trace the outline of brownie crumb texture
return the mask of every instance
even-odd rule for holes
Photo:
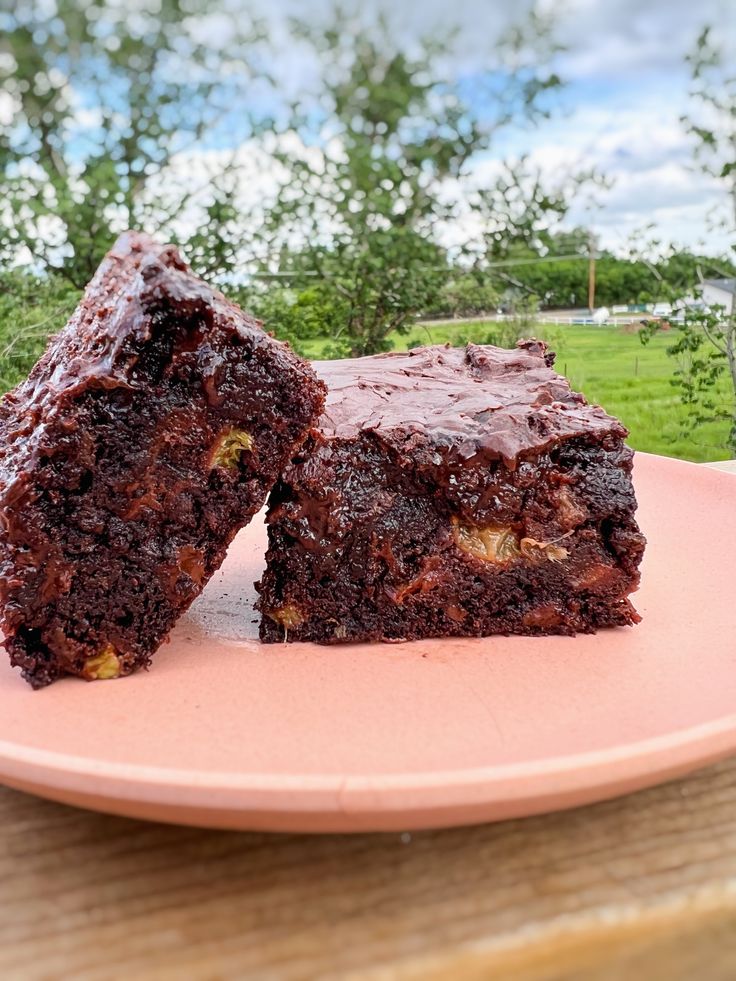
[[[93,681],[116,678],[148,664],[153,653],[220,564],[234,535],[262,505],[271,486],[323,407],[324,389],[310,367],[221,294],[195,277],[172,246],[161,246],[142,234],[126,233],[106,257],[74,314],[24,382],[0,402],[0,623],[10,657],[33,687],[43,686],[68,673]]]
[[[620,423],[570,389],[569,383],[552,369],[553,357],[542,342],[529,340],[510,351],[472,344],[463,349],[439,347],[314,366],[328,386],[327,402],[317,427],[272,492],[268,516],[269,544],[266,571],[259,585],[263,641],[306,640],[328,643],[503,634],[570,634],[639,622],[629,596],[637,587],[645,541],[635,521],[636,502],[631,477],[633,452],[623,443],[628,431]]]

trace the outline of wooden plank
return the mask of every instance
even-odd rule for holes
[[[411,835],[273,836],[169,827],[80,811],[7,790],[0,790],[0,975],[4,978],[185,978],[456,977],[617,977],[606,973],[615,959],[638,967],[661,963],[668,978],[687,977],[696,950],[701,976],[718,979],[722,964],[734,965],[736,873],[736,762],[728,761],[684,780],[622,799],[569,812],[501,824]]]

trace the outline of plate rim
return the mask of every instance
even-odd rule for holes
[[[335,774],[305,774],[285,773],[277,776],[243,771],[205,771],[113,762],[102,763],[92,759],[0,740],[0,763],[21,764],[42,772],[46,770],[83,777],[105,778],[155,787],[186,788],[195,778],[199,788],[243,792],[251,789],[276,794],[307,788],[319,791],[333,791],[337,788],[366,786],[377,791],[409,788],[420,791],[453,785],[484,785],[537,777],[542,767],[546,778],[584,770],[594,770],[619,763],[658,757],[662,752],[683,749],[733,733],[733,744],[736,751],[736,712],[673,732],[598,750],[552,757],[547,761],[531,761],[449,770],[428,770],[420,774],[401,772],[364,777]]]
[[[351,815],[422,813],[430,817],[420,825],[429,826],[468,823],[461,818],[453,822],[446,813],[462,808],[468,811],[503,803],[513,806],[535,801],[535,809],[516,812],[516,816],[598,800],[641,787],[655,785],[675,775],[692,771],[736,752],[736,710],[717,718],[632,742],[562,756],[466,768],[360,776],[339,774],[257,773],[232,770],[204,770],[100,760],[0,739],[0,782],[23,784],[42,796],[53,796],[53,792],[92,797],[109,810],[122,803],[170,807],[194,808],[203,815],[227,812],[242,816],[245,827],[249,816],[279,812],[286,816],[331,815]],[[688,461],[639,452],[634,455],[717,476],[716,481],[733,480],[732,475]],[[549,807],[540,806],[553,799],[558,802]]]

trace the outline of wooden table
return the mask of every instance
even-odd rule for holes
[[[313,837],[228,833],[169,827],[85,812],[0,788],[0,975],[2,979],[267,979],[515,979],[531,981],[567,979],[729,981],[736,977],[736,759],[679,781],[625,798],[565,813],[472,828],[414,834]]]

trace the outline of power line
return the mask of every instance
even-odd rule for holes
[[[557,256],[549,256],[502,260],[486,263],[485,269],[539,264],[573,260],[589,261],[589,256],[576,253]],[[293,271],[256,272],[250,274],[252,278],[264,279],[273,278],[294,278],[302,276],[318,276],[323,275],[315,270],[295,270]],[[444,271],[449,268],[445,266],[431,267],[433,271]]]
[[[252,278],[270,279],[271,278],[292,278],[306,276],[314,277],[321,274],[315,270],[307,270],[294,271],[285,271],[261,272],[251,273]]]
[[[555,256],[548,256],[532,258],[516,259],[505,260],[487,263],[487,268],[535,264],[574,260],[588,260],[588,255],[582,255],[578,253]]]

